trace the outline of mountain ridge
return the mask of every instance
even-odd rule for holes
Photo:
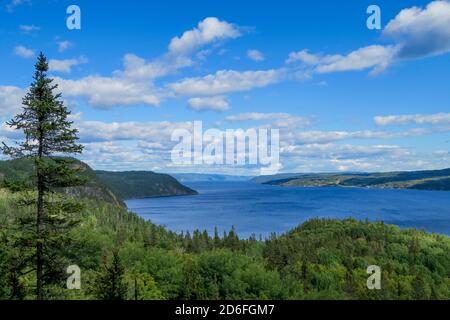
[[[94,170],[87,164],[80,160],[72,158],[74,161],[74,165],[81,166],[81,171],[80,175],[87,178],[87,182],[84,186],[65,188],[59,191],[67,195],[84,198],[96,199],[116,205],[126,207],[124,200],[131,198],[185,195],[192,195],[197,194],[197,192],[183,185],[170,175],[154,173],[150,171],[130,171],[120,172],[98,171]],[[22,181],[26,182],[34,178],[33,161],[31,158],[23,158],[19,159],[7,160],[0,161],[0,183],[10,180]],[[119,180],[112,178],[118,174],[121,175]],[[142,179],[134,178],[137,173]],[[124,186],[121,189],[118,184]],[[122,189],[128,189],[127,193]]]
[[[387,188],[408,189],[429,190],[450,191],[450,168],[438,170],[403,171],[399,171],[375,173],[325,173],[309,174],[305,173],[301,174],[283,174],[279,175],[256,177],[251,181],[258,183],[282,186],[302,186],[304,187],[313,186],[317,187],[324,186],[360,187],[375,188]]]

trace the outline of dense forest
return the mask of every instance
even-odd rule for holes
[[[149,171],[127,171],[121,172],[99,171],[95,171],[98,178],[106,184],[111,190],[115,194],[120,198],[125,200],[138,198],[170,196],[193,195],[197,194],[197,192],[188,187],[183,185],[173,177],[167,174],[156,173]]]
[[[223,234],[209,235],[205,232],[176,234],[142,219],[120,206],[83,199],[84,208],[78,215],[79,224],[71,230],[65,245],[58,249],[60,272],[52,273],[53,284],[45,287],[48,299],[450,299],[450,238],[444,235],[430,234],[415,230],[401,230],[397,227],[380,223],[359,222],[354,220],[311,220],[280,236],[273,235],[268,239],[239,239],[234,230]],[[21,196],[2,189],[0,196],[0,299],[33,299],[35,276],[27,260],[33,253],[17,244],[21,230],[16,227],[17,220],[33,216],[30,209],[17,209],[15,200]],[[366,286],[367,275],[366,268],[370,265],[379,265],[382,271],[381,290],[369,290]],[[66,267],[75,264],[81,268],[81,290],[66,289]]]

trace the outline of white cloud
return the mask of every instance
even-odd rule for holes
[[[284,119],[290,117],[291,115],[287,113],[269,113],[253,112],[250,112],[246,113],[242,113],[234,115],[227,116],[224,120],[233,122],[250,121],[261,121],[277,119],[283,118]]]
[[[309,126],[311,123],[310,119],[304,117],[298,116],[293,115],[288,113],[270,113],[252,112],[247,113],[242,113],[234,115],[227,116],[224,120],[232,122],[257,121],[266,121],[270,123],[261,127],[292,130]]]
[[[19,45],[20,46],[16,46],[14,50],[15,55],[16,55],[23,58],[30,58],[34,57],[35,54],[34,51],[23,46]]]
[[[25,90],[12,86],[0,86],[0,116],[10,116],[15,113],[19,111],[22,106],[22,98],[25,94]]]
[[[49,60],[49,71],[54,72],[58,72],[69,73],[72,71],[72,67],[78,65],[87,63],[88,61],[85,57],[81,57],[77,59],[66,59],[62,60],[52,59]]]
[[[41,30],[41,28],[37,26],[33,25],[21,25],[20,24],[19,29],[22,31],[27,33],[35,31],[37,31]]]
[[[312,65],[325,64],[332,63],[342,58],[342,56],[338,55],[325,55],[325,56],[317,54],[312,54],[306,49],[305,49],[298,52],[291,52],[288,57],[287,61],[285,62],[289,64],[297,62],[301,62],[308,65]]]
[[[188,54],[204,45],[220,40],[233,39],[241,36],[241,32],[239,31],[238,27],[225,21],[221,21],[215,17],[209,17],[198,23],[198,27],[188,31],[185,31],[181,37],[173,37],[169,45],[169,50],[171,54],[182,55]]]
[[[287,64],[300,63],[314,73],[325,73],[371,69],[371,73],[375,74],[384,70],[392,64],[406,59],[419,58],[450,52],[450,2],[445,0],[438,0],[430,3],[424,8],[414,7],[402,10],[396,17],[389,22],[383,31],[383,36],[394,41],[392,45],[372,45],[360,48],[345,55],[338,54],[330,55],[311,54],[306,50],[290,53],[286,61]],[[301,75],[309,73],[302,70]]]
[[[126,54],[123,59],[124,67],[124,71],[116,71],[114,75],[134,79],[154,79],[171,74],[184,67],[188,67],[192,65],[192,62],[190,58],[183,56],[167,56],[147,62],[146,60],[134,54]]]
[[[288,63],[300,62],[313,67],[313,71],[317,73],[326,73],[348,71],[355,71],[367,69],[372,69],[372,73],[376,73],[382,71],[392,63],[398,48],[393,46],[370,45],[372,46],[363,47],[357,50],[353,51],[346,55],[318,55],[310,54],[306,49],[299,52],[293,52],[289,54],[289,58],[285,61]]]
[[[263,53],[257,50],[251,49],[253,50],[248,50],[247,53],[248,58],[250,58],[252,60],[257,62],[264,61],[265,58]]]
[[[424,8],[414,7],[402,10],[395,18],[388,23],[383,32],[383,35],[396,41],[401,45],[398,54],[398,59],[411,58],[418,58],[445,53],[450,51],[450,1],[432,1]]]
[[[396,54],[397,48],[393,46],[387,46],[371,45],[373,46],[364,47],[352,52],[349,54],[340,58],[333,62],[327,63],[321,63],[316,69],[318,73],[324,73],[357,70],[362,70],[370,68],[373,68],[373,72],[381,71],[391,64],[394,56]]]
[[[377,125],[382,126],[394,125],[403,124],[413,123],[420,124],[433,124],[431,125],[440,124],[450,124],[450,113],[438,113],[436,114],[432,114],[426,115],[422,114],[402,115],[377,116],[374,119],[374,121]]]
[[[417,157],[407,149],[396,145],[370,145],[366,146],[347,144],[337,144],[329,143],[327,144],[316,144],[294,145],[283,148],[282,153],[282,161],[285,166],[285,172],[319,172],[342,171],[383,171],[405,169],[417,169],[416,163]]]
[[[225,111],[229,109],[229,102],[222,96],[216,96],[212,97],[200,97],[192,98],[188,100],[188,104],[191,109],[199,111],[204,110]]]
[[[120,105],[133,105],[137,104],[156,105],[160,104],[160,96],[151,85],[141,82],[133,82],[126,79],[95,76],[89,76],[78,80],[73,80],[63,79],[59,77],[54,78],[65,97],[82,97],[87,98],[89,103],[94,106],[101,107],[110,107]]]
[[[235,92],[246,91],[255,88],[263,87],[280,81],[285,73],[281,70],[270,69],[272,70],[256,71],[246,71],[242,72],[231,70],[222,70],[215,73],[203,77],[187,78],[171,84],[169,87],[179,94],[187,96],[201,96],[218,95]]]
[[[154,79],[175,73],[179,69],[192,66],[194,62],[192,58],[196,51],[207,45],[221,40],[232,39],[241,36],[238,27],[225,21],[221,21],[214,17],[209,17],[198,23],[198,27],[191,30],[185,31],[181,37],[174,37],[170,42],[168,52],[158,58],[148,61],[131,53],[124,55],[124,64],[125,70],[115,72],[116,75],[135,79]],[[201,51],[196,54],[197,59],[204,60],[211,51],[206,49]]]
[[[450,128],[445,128],[437,130],[425,128],[415,128],[404,131],[396,132],[363,130],[361,131],[306,131],[293,133],[289,135],[296,143],[303,144],[310,144],[312,143],[323,144],[337,141],[353,139],[394,139],[418,136],[440,132],[450,131]]]
[[[313,144],[308,144],[299,146],[295,146],[287,150],[293,155],[312,159],[317,158],[324,158],[345,160],[346,159],[359,159],[389,154],[403,155],[408,152],[405,149],[395,145],[374,145],[366,146],[346,144]]]
[[[170,138],[173,131],[181,128],[189,130],[193,130],[191,122],[171,122],[167,121],[157,122],[118,122],[84,121],[75,119],[75,126],[80,129],[81,142],[87,147],[81,158],[98,169],[115,170],[123,170],[140,169],[166,171],[188,171],[221,172],[231,174],[241,173],[248,174],[253,172],[251,168],[238,168],[233,166],[223,167],[205,166],[197,167],[193,166],[184,168],[174,167],[170,161],[170,153],[175,143]],[[446,155],[443,151],[425,155],[414,153],[400,146],[383,144],[367,145],[340,144],[315,142],[302,143],[293,140],[286,143],[285,137],[280,137],[283,142],[280,149],[281,161],[285,172],[314,171],[376,171],[417,169],[418,166],[424,168],[438,168],[443,166],[444,160],[440,155]],[[269,119],[269,115],[261,115],[236,117],[240,119]],[[13,137],[14,133],[1,129],[0,134]],[[278,114],[274,113],[274,117],[283,118],[287,116],[282,113]],[[372,135],[365,133],[368,138]]]
[[[80,137],[82,141],[87,142],[105,141],[124,140],[139,140],[149,142],[157,142],[170,148],[170,140],[172,132],[176,129],[185,129],[189,130],[193,127],[191,122],[171,122],[167,121],[157,122],[137,122],[133,121],[129,122],[113,122],[109,123],[100,121],[80,121],[75,124],[80,129]]]
[[[58,50],[59,52],[63,52],[73,46],[73,43],[69,41],[65,40],[66,41],[59,41],[58,44]]]
[[[159,105],[162,99],[173,94],[166,89],[157,89],[152,81],[174,73],[182,68],[191,66],[193,62],[191,56],[197,50],[204,46],[222,40],[235,38],[241,35],[239,29],[234,25],[210,16],[199,23],[197,28],[184,32],[181,37],[175,37],[171,40],[168,52],[161,57],[148,61],[132,53],[126,54],[123,59],[124,68],[113,72],[112,77],[90,76],[77,80],[56,79],[60,84],[65,96],[87,98],[90,104],[100,107],[110,107],[118,105],[131,105],[136,104]],[[199,99],[203,94],[194,95],[188,103],[194,109],[214,108],[224,110],[228,107],[225,98]],[[53,69],[61,71],[70,72],[70,67],[80,61],[67,60],[52,64]],[[182,82],[175,86],[182,86]],[[221,94],[210,94],[216,96]]]

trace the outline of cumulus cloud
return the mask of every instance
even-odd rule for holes
[[[112,107],[118,105],[131,105],[136,104],[159,105],[162,99],[173,95],[169,87],[161,89],[156,87],[154,82],[158,79],[175,73],[180,69],[193,65],[193,55],[204,46],[228,39],[239,37],[241,33],[238,27],[232,24],[213,17],[209,17],[200,22],[196,28],[186,31],[179,37],[174,37],[170,42],[168,51],[160,57],[151,60],[147,60],[132,53],[123,56],[123,69],[114,71],[110,77],[93,75],[76,80],[71,80],[59,78],[55,78],[64,92],[64,96],[86,98],[91,105],[99,107]],[[187,105],[197,110],[211,108],[225,110],[228,106],[225,98],[202,99],[203,94],[194,95]],[[83,63],[84,59],[71,59],[67,60],[51,60],[51,70],[69,73],[72,66]],[[209,94],[213,96],[219,96],[222,94]],[[67,42],[60,43],[67,47]]]
[[[157,142],[168,147],[172,133],[175,129],[185,129],[189,130],[193,127],[191,122],[171,122],[167,121],[157,122],[138,122],[134,121],[126,122],[116,122],[88,121],[79,121],[76,124],[80,131],[80,137],[83,142],[120,141],[129,140],[140,140],[150,142]]]
[[[248,58],[249,58],[254,61],[258,62],[266,60],[265,59],[264,54],[258,50],[252,49],[253,50],[248,50],[247,53]]]
[[[450,113],[438,113],[426,115],[422,114],[402,115],[398,115],[378,116],[374,117],[374,121],[377,125],[382,126],[395,125],[399,125],[412,123],[419,124],[433,124],[431,125],[440,124],[450,124]]]
[[[383,32],[383,35],[396,41],[401,45],[398,54],[398,59],[411,58],[418,58],[445,53],[450,51],[450,1],[433,1],[424,8],[415,7],[404,9],[392,20],[388,23]]]
[[[286,62],[289,64],[296,62],[301,62],[306,65],[313,67],[313,72],[320,73],[327,73],[347,71],[356,71],[368,69],[372,69],[372,73],[376,73],[382,71],[391,64],[398,49],[396,46],[391,46],[371,45],[353,51],[346,55],[334,54],[336,55],[328,55],[312,54],[305,50],[297,52],[291,52]]]
[[[52,59],[49,60],[49,71],[54,72],[58,72],[69,73],[72,71],[72,67],[78,65],[84,64],[88,62],[88,61],[85,57],[81,57],[77,59],[66,59],[62,60]]]
[[[417,169],[416,165],[417,157],[407,149],[396,145],[371,145],[365,146],[349,144],[335,144],[331,143],[325,144],[316,144],[297,145],[293,145],[283,148],[282,154],[287,172],[319,172],[342,171],[378,171],[397,170],[402,167],[404,170],[411,169]]]
[[[403,155],[408,152],[405,149],[395,145],[374,145],[366,146],[346,144],[313,144],[315,143],[299,146],[295,146],[289,150],[293,155],[311,158],[322,158],[326,157],[332,159],[338,159],[342,160],[347,159],[358,159],[389,154]]]
[[[134,54],[126,54],[123,59],[124,67],[124,71],[116,71],[115,75],[133,79],[146,79],[151,80],[171,74],[177,71],[178,69],[191,66],[192,62],[190,58],[183,56],[166,56],[150,61],[148,61]]]
[[[105,108],[120,105],[132,105],[141,104],[157,106],[161,101],[157,90],[150,85],[142,82],[133,82],[126,79],[96,76],[90,76],[75,80],[63,79],[59,77],[54,77],[55,81],[59,84],[59,88],[63,93],[65,97],[79,97],[86,98],[91,105]]]
[[[142,79],[154,79],[175,73],[179,69],[192,66],[194,62],[192,58],[195,52],[210,44],[229,39],[233,39],[242,35],[238,27],[225,21],[222,21],[215,17],[208,17],[201,21],[196,28],[186,31],[179,37],[174,37],[170,42],[168,50],[164,55],[158,58],[148,61],[132,53],[124,55],[124,64],[125,70],[116,72],[117,75],[121,75],[129,78]],[[208,50],[202,50],[196,54],[198,59],[203,60],[211,52]]]
[[[358,131],[308,131],[298,132],[290,135],[290,137],[298,143],[303,144],[307,144],[316,143],[321,144],[352,139],[395,139],[409,137],[420,136],[434,133],[440,131],[450,131],[450,128],[437,130],[426,128],[414,128],[409,130],[397,132],[379,131],[366,130]]]
[[[259,127],[261,128],[276,129],[286,129],[290,132],[295,129],[304,128],[311,124],[311,119],[286,113],[271,113],[251,112],[246,113],[242,113],[233,115],[226,116],[225,121],[234,122],[238,122],[255,121],[259,122],[264,121],[268,123]]]
[[[335,56],[335,61],[329,62],[321,62],[316,69],[318,73],[324,73],[346,71],[362,70],[371,68],[375,73],[383,70],[391,64],[392,60],[396,53],[397,49],[395,46],[387,46],[371,45],[373,46],[364,47],[352,52],[345,56]]]
[[[399,14],[387,24],[382,33],[384,38],[394,41],[389,45],[371,45],[357,49],[345,55],[339,54],[328,55],[314,54],[305,49],[297,52],[291,52],[286,60],[287,64],[299,63],[313,73],[325,73],[371,69],[372,74],[379,73],[396,62],[408,59],[414,59],[446,53],[450,51],[450,2],[446,0],[438,0],[430,3],[424,8],[414,7],[401,10]]]
[[[291,115],[287,113],[269,113],[253,112],[249,112],[247,113],[242,113],[234,115],[226,116],[225,120],[233,122],[250,121],[261,121],[284,118],[283,119],[290,117]]]
[[[9,116],[17,112],[21,108],[22,104],[22,98],[25,94],[25,90],[12,86],[0,86],[0,116]]]
[[[182,55],[188,54],[197,49],[203,46],[220,40],[233,39],[242,35],[238,27],[225,21],[221,21],[215,17],[209,17],[201,21],[196,28],[186,31],[179,37],[173,37],[169,45],[169,50],[171,54]]]
[[[16,55],[23,58],[33,58],[35,54],[33,50],[27,48],[21,45],[17,46],[16,46],[14,50],[15,55]]]
[[[317,65],[323,63],[327,64],[335,62],[335,61],[340,59],[343,56],[337,55],[325,55],[325,56],[317,54],[312,54],[306,49],[305,49],[298,52],[291,52],[288,57],[287,61],[285,62],[289,64],[297,62],[301,62],[308,65]]]
[[[241,72],[233,70],[224,70],[218,71],[214,74],[210,74],[203,77],[187,78],[171,84],[168,86],[178,94],[188,96],[199,96],[220,95],[228,93],[246,91],[250,90],[250,89],[263,87],[280,81],[284,75],[284,71],[280,69],[269,69],[271,70],[253,71],[247,71]]]
[[[221,96],[214,96],[212,97],[202,97],[192,98],[188,100],[188,104],[191,109],[199,111],[204,110],[225,111],[229,109],[229,103],[225,97]]]

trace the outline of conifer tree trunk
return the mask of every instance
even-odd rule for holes
[[[44,121],[44,117],[40,114],[38,117],[37,139],[38,145],[36,161],[35,161],[37,181],[37,189],[38,193],[37,200],[36,229],[36,235],[37,239],[36,244],[36,296],[38,300],[44,300],[44,294],[43,287],[44,285],[43,277],[44,263],[44,230],[45,224],[44,217],[45,213],[44,210],[45,178],[41,168],[42,163],[43,151],[44,146],[43,142],[44,138],[44,134],[42,125]],[[38,97],[42,100],[43,97]]]
[[[43,256],[44,247],[43,243],[44,213],[44,187],[42,174],[38,164],[36,167],[38,180],[37,184],[38,188],[37,206],[36,225],[37,238],[36,247],[36,296],[38,300],[44,299],[43,284],[43,263],[44,265]]]

